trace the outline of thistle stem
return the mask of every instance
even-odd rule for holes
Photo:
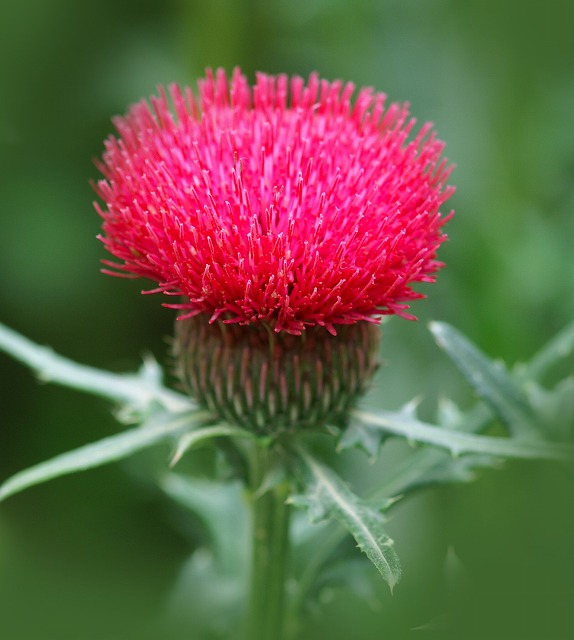
[[[267,446],[258,444],[254,447],[251,480],[252,531],[252,551],[250,585],[246,640],[284,640],[284,619],[285,587],[289,549],[289,525],[290,507],[285,503],[288,496],[288,487],[286,482],[282,480],[266,489],[265,483],[273,469],[273,453]]]

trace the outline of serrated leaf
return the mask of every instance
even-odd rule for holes
[[[455,459],[445,451],[434,448],[427,447],[412,453],[387,475],[384,481],[377,489],[374,494],[374,498],[386,498],[394,496],[401,499],[414,490],[433,484],[442,484],[466,482],[473,480],[476,469],[484,467],[494,467],[499,465],[499,459],[490,456],[466,455]]]
[[[118,374],[74,362],[56,353],[50,348],[38,345],[0,323],[0,349],[34,370],[42,381],[54,383],[84,391],[121,403],[125,414],[133,412],[145,414],[155,402],[171,412],[180,412],[193,410],[197,407],[190,399],[162,386],[162,370],[154,359],[148,356],[139,372],[134,374]]]
[[[323,522],[329,518],[331,514],[330,510],[323,500],[313,493],[311,492],[307,494],[299,494],[293,495],[288,498],[288,504],[289,504],[297,508],[306,510],[310,522],[315,525]]]
[[[460,370],[479,396],[489,405],[507,426],[511,434],[517,437],[527,437],[534,439],[540,436],[540,429],[536,422],[534,413],[528,403],[524,393],[518,384],[504,368],[495,364],[461,333],[448,324],[440,322],[431,322],[430,328],[438,344],[449,356]]]
[[[558,362],[567,357],[574,352],[574,321],[563,329],[542,348],[530,361],[525,369],[525,376],[531,379],[541,379],[547,371]]]
[[[289,501],[296,506],[307,508],[313,519],[336,518],[355,539],[359,547],[373,563],[392,589],[401,577],[400,564],[391,539],[387,534],[384,527],[385,519],[381,513],[356,496],[335,472],[318,461],[307,452],[301,449],[300,456],[309,477],[306,494],[294,498]]]
[[[338,451],[343,451],[352,448],[357,448],[364,452],[372,462],[376,459],[381,446],[386,434],[381,430],[373,430],[360,420],[355,419],[352,415],[348,425],[345,429],[338,443],[337,447]]]
[[[174,467],[177,463],[186,452],[204,442],[215,438],[228,437],[254,439],[256,435],[241,428],[223,424],[196,429],[185,433],[178,439],[175,451],[170,461],[170,466]]]
[[[81,447],[58,456],[17,473],[0,485],[0,501],[25,489],[61,476],[93,468],[116,461],[177,436],[189,430],[193,423],[193,413],[170,419],[170,415],[162,412],[152,416],[141,426]]]
[[[378,512],[383,513],[387,511],[398,502],[400,498],[396,496],[390,497],[376,497],[368,499],[364,502],[373,508]]]
[[[547,390],[533,382],[526,384],[526,390],[530,401],[549,433],[553,434],[555,438],[566,441],[571,441],[574,437],[574,378],[568,377],[559,382],[552,390]]]
[[[375,430],[381,430],[394,435],[403,437],[410,441],[433,445],[447,450],[454,456],[470,453],[477,454],[485,454],[497,457],[508,458],[543,459],[569,461],[574,460],[574,447],[561,443],[557,443],[540,440],[529,440],[514,438],[492,437],[472,434],[436,426],[408,416],[403,412],[378,411],[373,413],[356,409],[353,413],[355,418],[363,422],[365,426]]]
[[[471,454],[456,458],[444,456],[431,466],[412,483],[410,487],[406,487],[405,490],[421,486],[456,483],[467,483],[476,480],[478,469],[500,467],[500,460],[491,456],[485,455]]]
[[[462,426],[465,417],[464,414],[455,402],[449,398],[440,398],[438,405],[438,412],[437,416],[439,425],[440,425],[446,428],[458,430]]]
[[[378,453],[386,438],[390,437],[392,434],[379,429],[372,429],[369,425],[359,418],[356,412],[352,412],[349,416],[349,423],[342,435],[337,445],[337,451],[343,451],[353,447],[361,450],[366,453],[372,462],[377,458]],[[412,400],[400,409],[399,413],[409,418],[416,416],[416,409],[418,405],[418,400]]]

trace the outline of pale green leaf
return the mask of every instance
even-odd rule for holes
[[[433,484],[442,484],[468,482],[474,479],[476,468],[498,466],[499,460],[490,456],[467,455],[456,458],[452,457],[447,451],[432,447],[425,447],[414,451],[403,459],[385,475],[382,481],[372,494],[372,499],[382,499],[392,497],[403,498],[414,490]]]
[[[376,430],[371,428],[361,420],[355,419],[351,414],[348,424],[343,433],[338,443],[337,448],[338,451],[344,451],[351,448],[356,448],[362,450],[369,458],[371,462],[375,461],[383,441],[390,434],[386,434],[381,430]]]
[[[184,433],[178,440],[175,451],[170,462],[170,466],[174,466],[188,450],[206,441],[214,438],[227,437],[254,439],[256,438],[255,434],[238,427],[234,427],[226,424],[209,426]]]
[[[525,376],[531,379],[541,379],[547,371],[561,360],[571,355],[574,351],[574,321],[563,329],[542,348],[530,361],[525,369]]]
[[[478,454],[485,454],[497,457],[508,458],[540,459],[570,461],[574,460],[574,447],[567,444],[544,441],[538,439],[534,440],[500,437],[492,437],[462,432],[437,426],[423,422],[402,412],[379,411],[372,413],[362,410],[354,410],[353,417],[372,429],[402,437],[410,441],[433,445],[448,450],[451,454],[456,456],[469,453]]]
[[[64,475],[86,470],[116,461],[167,440],[181,435],[193,426],[193,414],[180,415],[171,419],[168,414],[162,412],[153,416],[141,426],[81,447],[58,456],[17,473],[0,485],[0,501],[25,489]]]
[[[145,413],[154,402],[173,412],[188,411],[195,408],[194,403],[188,398],[162,386],[162,370],[154,359],[148,358],[137,374],[117,374],[76,363],[61,356],[48,347],[38,345],[0,323],[0,349],[34,370],[42,381],[55,383],[91,393],[125,405],[131,411]]]
[[[384,528],[385,518],[380,512],[356,496],[334,471],[321,463],[306,451],[300,448],[300,456],[310,480],[305,494],[291,498],[290,502],[296,506],[306,508],[314,521],[334,517],[354,537],[359,547],[367,556],[379,571],[392,589],[400,578],[400,564],[391,540]]]
[[[379,451],[385,439],[394,434],[380,429],[373,429],[370,425],[359,418],[356,412],[351,412],[348,418],[349,422],[337,444],[337,451],[343,451],[352,448],[358,448],[367,454],[372,462],[376,459]],[[400,409],[400,414],[404,414],[408,418],[412,418],[416,417],[416,408],[418,404],[418,400],[413,400]]]
[[[535,408],[548,433],[557,439],[571,442],[574,438],[574,377],[567,377],[562,380],[551,390],[544,389],[535,382],[529,382],[525,386],[531,405]]]
[[[523,391],[518,384],[502,366],[494,363],[487,357],[461,333],[448,324],[440,322],[431,322],[430,328],[438,344],[449,356],[460,370],[479,396],[488,404],[508,427],[511,434],[518,437],[528,437],[532,439],[540,436],[540,429],[536,422],[535,414],[529,405]]]

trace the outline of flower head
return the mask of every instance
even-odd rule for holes
[[[335,335],[337,325],[375,320],[386,313],[407,316],[408,302],[421,296],[412,284],[432,281],[440,264],[435,255],[445,237],[441,228],[447,218],[438,211],[454,190],[445,184],[451,169],[441,155],[443,147],[427,123],[410,139],[415,123],[404,104],[385,105],[385,96],[363,88],[353,100],[354,85],[324,81],[313,73],[306,84],[300,77],[258,75],[253,89],[238,69],[229,81],[222,70],[199,82],[199,97],[175,84],[148,103],[143,100],[115,122],[120,138],[109,137],[100,168],[105,177],[96,188],[106,207],[97,207],[103,219],[103,243],[120,262],[112,265],[118,274],[149,278],[159,284],[153,291],[181,297],[183,301],[169,306],[186,310],[183,317],[201,314],[230,323],[265,323],[276,331],[299,334],[309,327],[323,326]]]

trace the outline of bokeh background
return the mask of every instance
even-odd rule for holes
[[[452,322],[490,354],[511,363],[526,359],[574,316],[574,16],[571,0],[289,0],[21,0],[0,5],[0,321],[76,360],[118,371],[135,369],[147,351],[163,361],[173,317],[156,296],[140,297],[141,283],[108,278],[98,273],[103,250],[96,238],[99,227],[89,180],[98,177],[93,163],[112,128],[109,118],[166,82],[193,83],[206,66],[240,67],[252,77],[256,70],[340,78],[385,91],[392,100],[408,100],[420,122],[432,119],[456,168],[452,181],[458,189],[450,204],[457,210],[440,256],[448,263],[426,301],[417,304],[418,324],[395,319],[385,325],[384,364],[372,399],[391,409],[416,396],[425,398],[421,409],[431,417],[438,396],[450,396],[467,406],[471,394],[430,338],[426,325],[431,318]],[[391,599],[373,575],[379,608],[349,594],[334,594],[322,617],[310,622],[303,636],[366,640],[446,636],[439,623],[448,618],[454,638],[555,640],[574,637],[574,483],[569,471],[546,464],[512,464],[503,471],[483,471],[475,485],[429,491],[396,510],[391,526],[406,575]],[[185,518],[140,476],[141,459],[56,481],[29,491],[0,505],[0,638],[15,640],[116,640],[168,638],[153,625],[192,546]],[[105,402],[67,390],[38,384],[27,370],[0,354],[1,389],[0,479],[62,451],[115,433],[118,428]],[[366,466],[359,453],[344,459],[350,475]],[[193,628],[181,628],[173,638],[195,638]]]

